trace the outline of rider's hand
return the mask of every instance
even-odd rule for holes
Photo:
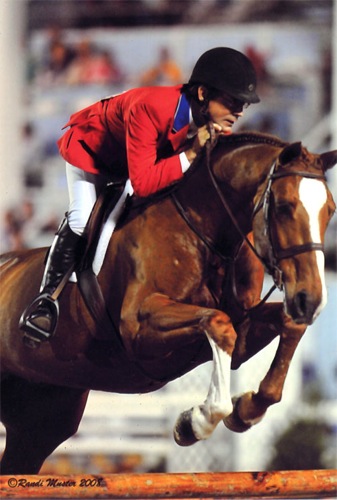
[[[205,125],[197,129],[197,133],[193,142],[192,147],[185,152],[186,156],[190,163],[194,160],[200,151],[205,145],[210,138],[209,125]],[[220,134],[222,130],[221,126],[215,123],[214,122],[213,126],[215,133]]]

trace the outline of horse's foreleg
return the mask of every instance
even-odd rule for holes
[[[133,347],[133,352],[142,355],[150,352],[152,356],[161,356],[173,349],[177,350],[181,346],[185,346],[199,335],[203,336],[206,334],[213,352],[213,373],[207,398],[203,404],[183,413],[178,420],[175,430],[175,439],[179,445],[189,445],[199,440],[208,438],[219,422],[232,411],[232,405],[229,386],[231,357],[235,344],[236,334],[229,317],[221,311],[176,302],[160,294],[153,294],[144,301],[138,316],[140,323],[134,340],[137,348]]]
[[[238,369],[241,364],[245,362],[268,345],[276,337],[283,331],[285,319],[284,308],[281,302],[275,303],[266,303],[251,311],[245,320],[235,325],[237,336],[237,340],[233,354],[232,365],[232,369]]]
[[[207,397],[203,404],[182,413],[177,420],[174,432],[174,437],[177,443],[182,446],[190,445],[200,440],[207,439],[212,433],[217,425],[224,417],[232,412],[233,407],[230,394],[230,367],[231,357],[216,344],[212,338],[207,334],[213,353],[213,369],[211,381]]]
[[[33,384],[19,378],[9,377],[2,382],[2,420],[7,430],[6,447],[1,462],[1,474],[37,474],[46,458],[63,442],[76,432],[82,416],[86,403],[88,391],[83,391],[59,387]]]
[[[225,425],[232,430],[239,432],[245,431],[262,419],[269,406],[279,402],[282,397],[282,392],[291,361],[298,344],[306,329],[306,326],[297,325],[288,318],[284,316],[284,321],[283,330],[280,335],[280,339],[277,351],[267,374],[260,384],[259,389],[257,393],[249,392],[242,395],[234,400],[235,404],[233,413],[225,419]]]

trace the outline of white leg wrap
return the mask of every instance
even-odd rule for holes
[[[203,405],[193,408],[192,415],[192,427],[197,439],[201,440],[206,439],[210,436],[219,422],[232,412],[233,408],[230,392],[230,373],[231,357],[224,351],[206,334],[210,343],[213,353],[213,369],[210,387],[207,397]]]

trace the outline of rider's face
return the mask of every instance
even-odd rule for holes
[[[225,94],[219,94],[219,95],[210,99],[208,105],[208,113],[209,117],[213,122],[221,127],[221,134],[227,135],[232,133],[232,128],[239,118],[243,116],[243,109],[248,106],[243,102],[233,98]],[[204,87],[199,87],[199,98],[201,101],[205,99],[204,95],[205,91]]]

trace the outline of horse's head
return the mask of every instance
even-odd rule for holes
[[[256,248],[277,285],[284,288],[286,311],[297,324],[311,324],[326,304],[327,295],[324,276],[324,260],[323,245],[325,231],[336,207],[326,183],[325,171],[337,163],[337,150],[319,155],[310,153],[297,142],[283,148],[270,171],[266,184],[259,193],[256,200],[256,208],[253,226]]]

